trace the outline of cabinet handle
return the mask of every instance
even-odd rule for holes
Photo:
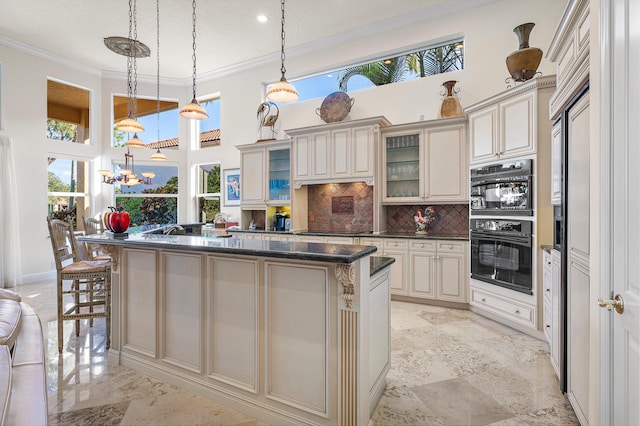
[[[515,314],[520,314],[520,311],[519,310],[515,310]]]
[[[547,287],[546,292],[550,292],[550,288],[548,288]]]
[[[552,327],[548,324],[547,323],[546,328],[550,328]]]
[[[486,302],[486,299],[484,298],[481,299],[482,302]]]

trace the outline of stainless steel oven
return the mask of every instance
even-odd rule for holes
[[[532,242],[532,222],[524,220],[494,219],[470,219],[471,258],[471,277],[485,282],[527,294],[532,294],[532,263],[533,259]]]
[[[533,197],[533,166],[531,158],[473,168],[470,172],[471,183],[470,194],[470,209],[471,215],[533,215],[532,201]]]

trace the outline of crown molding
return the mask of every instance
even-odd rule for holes
[[[38,48],[23,42],[1,35],[0,36],[0,45],[2,45],[27,54],[61,64],[69,67],[92,75],[99,76],[101,75],[101,71],[95,68],[79,62],[70,59],[43,49]]]

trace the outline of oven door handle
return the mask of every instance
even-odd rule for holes
[[[531,236],[522,236],[510,235],[498,234],[493,232],[473,231],[470,234],[470,238],[472,241],[481,239],[486,241],[497,242],[511,243],[524,246],[531,247],[532,243]]]

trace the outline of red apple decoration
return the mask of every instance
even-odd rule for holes
[[[130,216],[128,212],[124,211],[121,207],[117,209],[110,207],[112,211],[105,213],[105,222],[109,230],[115,233],[124,233],[128,228],[130,224]]]

